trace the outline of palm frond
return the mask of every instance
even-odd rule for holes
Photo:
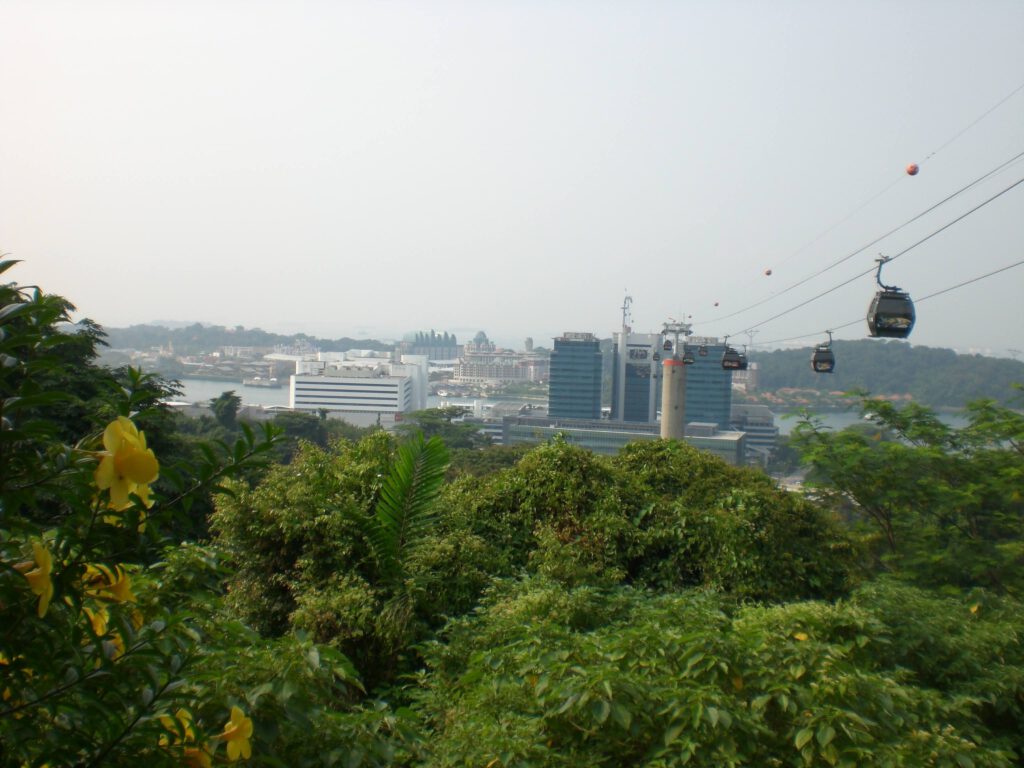
[[[436,436],[427,441],[419,434],[400,448],[395,460],[384,481],[374,514],[367,527],[367,534],[382,574],[387,579],[400,579],[409,552],[433,526],[437,519],[433,504],[442,486],[449,458],[447,449],[442,441]]]

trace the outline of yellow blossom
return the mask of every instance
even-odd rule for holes
[[[131,505],[130,497],[133,493],[142,499],[146,507],[152,506],[149,485],[158,478],[159,465],[152,450],[147,448],[145,437],[128,418],[120,416],[106,427],[103,437],[104,452],[94,475],[95,483],[100,490],[110,490],[109,506],[115,510],[123,510]]]
[[[102,607],[95,610],[85,606],[84,611],[91,624],[94,634],[101,639],[105,655],[114,660],[123,655],[125,651],[124,640],[118,632],[109,628],[109,614],[106,608]],[[100,663],[98,659],[96,663],[98,667]],[[108,635],[110,639],[103,639]]]
[[[236,761],[240,758],[248,759],[251,755],[251,746],[249,740],[253,734],[253,726],[252,722],[239,707],[233,705],[229,722],[225,726],[224,730],[220,735],[221,739],[227,742],[227,752],[228,760],[232,762]]]
[[[122,566],[116,565],[111,568],[103,565],[87,565],[83,580],[83,585],[85,594],[94,598],[119,602],[135,602],[136,598],[131,590],[131,581],[130,577]]]
[[[95,611],[88,607],[84,607],[84,611],[91,624],[94,634],[98,637],[103,637],[107,632],[109,617],[108,611],[104,608],[100,608]]]
[[[806,641],[809,637],[807,633],[801,632],[797,632],[793,634],[793,638],[799,641]]]
[[[175,735],[174,743],[194,742],[195,736],[191,712],[181,707],[175,714],[174,719],[167,715],[162,715],[159,719],[162,726],[169,732]],[[172,743],[166,734],[160,737],[159,743],[163,746]]]
[[[174,718],[164,715],[159,718],[160,722],[167,731],[174,736],[173,742],[167,733],[159,738],[159,745],[166,747],[173,745],[183,747],[182,752],[183,763],[190,768],[211,768],[212,764],[211,756],[207,747],[195,744],[195,734],[191,713],[181,707],[175,714]]]
[[[33,593],[39,596],[38,613],[39,618],[44,617],[54,593],[54,589],[51,577],[52,567],[52,558],[47,548],[41,542],[33,542],[33,549],[34,561],[28,561],[15,565],[14,568],[25,576]]]

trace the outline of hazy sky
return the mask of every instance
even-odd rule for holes
[[[0,2],[0,251],[25,261],[9,276],[70,297],[84,314],[109,327],[158,320],[200,321],[285,332],[390,337],[428,327],[469,336],[479,328],[509,344],[531,334],[539,345],[566,329],[611,334],[626,291],[633,297],[633,327],[644,332],[691,313],[701,335],[725,335],[758,325],[757,342],[784,339],[860,320],[835,336],[859,339],[874,283],[868,275],[774,321],[760,323],[872,267],[878,252],[894,255],[1024,177],[1024,159],[808,283],[734,317],[717,319],[761,301],[862,247],[1024,151],[1024,88],[979,119],[1024,83],[1024,1],[832,2],[527,2],[145,2]],[[887,266],[884,277],[918,298],[1024,259],[1023,183]],[[919,304],[914,343],[991,350],[1024,349],[1024,266]],[[903,173],[910,161],[922,166],[916,178]]]

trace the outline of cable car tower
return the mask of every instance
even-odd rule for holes
[[[671,335],[674,341],[666,339],[663,345],[666,354],[662,366],[663,370],[662,393],[662,411],[660,435],[662,439],[684,440],[685,431],[685,407],[687,354],[689,351],[689,363],[694,362],[692,351],[686,350],[686,340],[692,333],[691,323],[676,321],[670,318],[663,326],[663,333],[666,337]],[[681,347],[680,336],[683,338]]]
[[[668,322],[663,323],[663,336],[673,336],[674,342],[666,341],[664,347],[665,351],[673,351],[678,354],[680,348],[679,343],[681,334],[685,343],[686,338],[692,335],[692,323],[676,321],[670,317]]]

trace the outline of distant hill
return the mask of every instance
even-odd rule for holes
[[[106,328],[107,342],[111,348],[144,350],[172,345],[175,353],[185,355],[216,351],[219,347],[232,346],[272,347],[279,345],[311,344],[324,351],[345,351],[350,349],[391,350],[393,345],[370,339],[356,339],[345,337],[334,339],[321,339],[303,334],[284,335],[268,332],[258,328],[247,329],[241,326],[232,328],[196,323],[185,327],[173,328],[156,325],[134,325],[127,328]]]
[[[987,397],[1006,403],[1013,395],[1012,383],[1024,383],[1024,362],[973,355],[961,355],[949,349],[913,346],[906,342],[862,339],[853,341],[836,341],[833,345],[837,365],[833,374],[815,374],[810,367],[811,348],[768,352],[753,351],[749,358],[760,365],[759,389],[769,391],[785,387],[809,388],[824,391],[864,389],[875,395],[908,394],[921,403],[932,406],[962,406],[973,400]]]

